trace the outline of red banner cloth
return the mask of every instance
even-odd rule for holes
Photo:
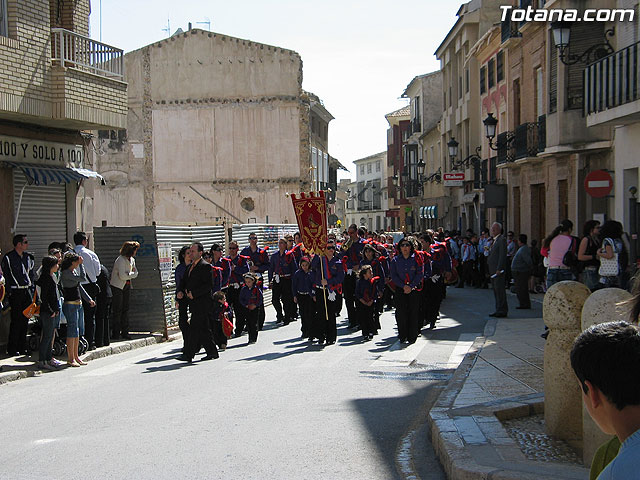
[[[326,199],[323,191],[318,192],[300,193],[300,198],[296,198],[295,194],[291,195],[292,202],[303,244],[307,251],[311,251],[317,254],[324,254],[328,240],[327,213]]]

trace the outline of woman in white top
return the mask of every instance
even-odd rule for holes
[[[112,323],[111,321],[112,334],[111,339],[116,340],[120,338],[130,340],[131,338],[128,331],[129,325],[128,313],[129,309],[129,302],[131,286],[131,280],[138,276],[138,271],[136,267],[134,258],[140,245],[137,241],[126,241],[120,250],[120,256],[116,259],[111,276],[110,284],[112,288]]]

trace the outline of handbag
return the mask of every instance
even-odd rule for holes
[[[223,332],[227,338],[231,338],[231,337],[233,333],[233,323],[227,317],[227,315],[224,315],[222,319],[222,326]]]
[[[563,257],[563,264],[568,267],[575,270],[578,266],[578,258],[574,250],[574,243],[577,241],[572,237],[571,243],[569,248]]]
[[[610,238],[606,238],[603,243],[603,248],[607,242],[612,246],[613,252],[613,256],[610,260],[600,256],[600,266],[598,270],[598,274],[603,277],[617,276],[619,273],[618,254],[615,250],[615,246]]]
[[[36,304],[37,292],[34,292],[33,300],[31,304],[23,310],[23,314],[26,318],[30,319],[35,315],[39,315],[40,311],[40,306]]]

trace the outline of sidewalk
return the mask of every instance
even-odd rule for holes
[[[588,468],[567,462],[537,461],[529,459],[506,430],[501,421],[544,413],[544,389],[543,366],[544,340],[539,336],[544,327],[541,317],[490,319],[485,327],[484,336],[478,337],[458,368],[449,384],[440,396],[429,413],[429,424],[431,428],[432,442],[448,477],[452,479],[581,479],[588,478]],[[538,306],[533,312],[540,314],[541,295],[535,295]]]
[[[45,372],[36,366],[39,352],[35,351],[29,356],[8,357],[0,359],[0,385],[13,381],[29,377],[37,376]],[[87,353],[81,357],[82,360],[89,361],[100,358],[121,353],[165,341],[163,336],[159,334],[151,335],[139,335],[133,334],[134,339],[127,341],[116,341],[105,347],[101,347]],[[181,333],[170,333],[168,342],[180,337]],[[66,354],[57,359],[66,362]]]

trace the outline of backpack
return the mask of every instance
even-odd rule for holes
[[[569,248],[563,257],[563,264],[568,267],[572,269],[576,269],[579,264],[577,255],[575,249],[577,242],[576,238],[572,236],[571,239],[571,243]]]

